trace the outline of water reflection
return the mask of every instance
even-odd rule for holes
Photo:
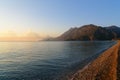
[[[0,80],[39,80],[52,80],[56,79],[56,76],[59,76],[66,72],[71,70],[72,65],[76,64],[89,57],[110,46],[116,42],[109,41],[101,42],[98,41],[94,42],[81,41],[83,42],[78,41],[76,42],[57,42],[59,41],[54,42],[50,41],[52,42],[0,42]]]

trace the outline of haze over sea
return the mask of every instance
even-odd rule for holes
[[[77,67],[83,66],[82,65],[83,60],[87,59],[95,55],[99,55],[101,51],[102,51],[108,48],[114,44],[115,44],[115,41],[75,41],[48,41],[42,41],[40,42],[0,42],[0,80],[59,80],[64,77],[71,72],[75,72],[73,71],[77,69]],[[78,65],[80,66],[77,66]]]

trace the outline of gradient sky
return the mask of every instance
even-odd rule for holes
[[[20,35],[28,32],[36,34],[38,33],[41,36],[45,36],[49,35],[50,36],[54,36],[54,37],[59,35],[67,30],[71,27],[75,27],[76,26],[78,27],[85,24],[94,24],[104,26],[115,25],[120,26],[120,0],[0,0],[0,28],[1,36],[3,33],[7,34],[5,33],[9,34],[9,32],[13,34],[13,33],[18,34]]]

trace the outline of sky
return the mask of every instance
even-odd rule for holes
[[[19,38],[27,40],[28,39],[40,39],[44,38],[48,36],[55,37],[60,35],[67,30],[72,27],[78,27],[87,24],[94,24],[102,26],[106,26],[115,25],[120,26],[120,5],[120,0],[0,0],[0,39],[3,40],[8,40],[11,38],[20,40]]]

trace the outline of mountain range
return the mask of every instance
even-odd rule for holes
[[[61,35],[55,38],[50,38],[46,40],[56,40],[59,41],[57,40],[64,41],[85,41],[92,40],[90,41],[95,40],[110,40],[119,39],[120,37],[120,27],[116,26],[113,25],[113,26],[104,27],[95,25],[93,24],[87,24],[89,25],[84,25],[80,27],[77,27],[71,28],[67,31],[65,32]]]

